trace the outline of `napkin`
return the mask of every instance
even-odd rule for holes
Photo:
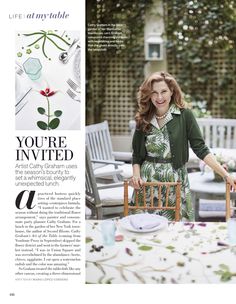
[[[153,215],[147,213],[145,214],[140,214],[134,215],[130,217],[130,224],[137,230],[147,230],[152,229],[160,225],[161,223],[160,219],[157,217]]]

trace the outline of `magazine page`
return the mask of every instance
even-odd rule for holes
[[[1,41],[2,59],[2,83],[5,87],[3,94],[4,105],[1,123],[2,134],[1,157],[1,201],[5,203],[1,226],[4,242],[1,259],[6,286],[1,289],[1,296],[7,299],[1,303],[9,303],[15,299],[18,303],[52,298],[56,301],[73,299],[73,304],[78,296],[77,292],[78,286],[84,284],[84,260],[83,256],[84,212],[84,116],[85,109],[84,80],[84,1],[72,1],[69,5],[44,1],[38,3],[26,1],[16,4],[10,0],[1,14],[3,34]]]
[[[72,0],[64,3],[44,1],[34,2],[23,0],[18,3],[8,0],[1,9],[1,84],[2,102],[0,159],[1,163],[1,278],[0,303],[119,303],[123,302],[144,303],[148,301],[171,303],[210,301],[217,303],[232,300],[232,285],[236,282],[235,243],[235,192],[229,192],[234,185],[236,166],[235,136],[236,132],[234,95],[235,91],[235,38],[234,34],[235,4],[232,0],[222,5],[214,1],[116,0]],[[203,161],[210,151],[215,155],[209,167]],[[188,149],[189,141],[194,151]]]

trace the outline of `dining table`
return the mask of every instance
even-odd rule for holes
[[[146,232],[135,231],[127,229],[122,218],[113,219],[116,228],[114,245],[104,245],[101,230],[101,225],[104,220],[86,220],[86,284],[92,284],[192,284],[207,284],[214,283],[231,284],[236,283],[236,245],[229,244],[227,222],[169,222],[164,226],[156,231]]]
[[[191,195],[195,213],[195,220],[197,221],[201,218],[213,216],[219,216],[225,218],[225,207],[226,185],[222,178],[219,182],[214,180],[214,175],[213,171],[202,173],[204,172],[193,172],[188,174],[188,179],[189,177]],[[231,199],[234,200],[236,199],[236,192],[231,192],[230,195]],[[234,172],[230,174],[236,178],[236,173]]]

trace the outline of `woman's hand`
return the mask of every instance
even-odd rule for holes
[[[236,189],[236,178],[232,177],[234,176],[228,175],[225,177],[225,180],[229,183],[230,183],[231,187],[231,191],[232,189],[235,193]]]
[[[129,181],[129,185],[131,186],[135,189],[140,189],[138,188],[142,187],[143,183],[143,180],[139,177],[141,176],[133,176]]]
[[[206,155],[203,161],[216,172],[220,175],[221,175],[224,180],[230,183],[232,191],[236,191],[236,178],[232,177],[225,169],[223,166],[222,166],[217,162],[215,157],[210,153],[211,154]]]
[[[142,188],[143,182],[140,176],[140,165],[138,164],[134,164],[133,167],[133,175],[131,179],[129,181],[129,185],[133,187],[135,189],[139,189],[141,186]]]

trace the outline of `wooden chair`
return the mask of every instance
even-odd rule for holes
[[[232,202],[232,205],[231,203],[231,197],[230,192],[231,186],[227,181],[226,184],[226,221],[228,220],[236,209],[235,205],[234,207]]]
[[[131,164],[126,164],[122,161],[117,161],[115,158],[115,154],[117,158],[119,154],[118,152],[113,152],[112,144],[109,130],[108,121],[103,121],[105,122],[89,125],[85,127],[86,133],[86,142],[90,154],[91,160],[94,165],[93,166],[94,172],[96,177],[102,177],[104,172],[104,176],[108,179],[107,171],[113,172],[110,177],[116,182],[123,179],[123,177],[128,178],[132,176],[132,168]]]
[[[175,221],[179,221],[180,219],[181,192],[181,182],[144,182],[142,189],[142,204],[140,204],[139,199],[139,195],[138,194],[140,190],[135,190],[135,205],[133,206],[129,205],[128,188],[128,183],[127,179],[124,183],[124,216],[127,216],[130,210],[175,210]],[[169,206],[169,195],[171,186],[175,188],[176,196],[176,202],[175,206]],[[158,191],[158,199],[157,206],[154,202],[154,191],[155,187]],[[166,188],[165,197],[165,201],[164,205],[162,204],[163,198],[161,191],[164,186]],[[150,202],[147,203],[147,195],[148,191],[150,194]]]
[[[86,205],[92,212],[92,216],[96,215],[97,219],[102,219],[106,215],[119,215],[123,214],[124,206],[123,182],[112,183],[103,185],[99,185],[97,184],[95,176],[87,146],[86,147],[86,166],[85,183],[85,187]],[[110,175],[110,172],[106,173]],[[130,196],[131,199],[131,193]]]

